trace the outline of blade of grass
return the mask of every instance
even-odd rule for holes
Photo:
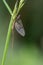
[[[21,7],[18,6],[18,10],[16,8],[17,7],[17,4],[16,3],[14,8],[13,13],[12,12],[5,0],[2,1],[4,2],[9,12],[10,12],[11,15],[11,20],[10,20],[9,28],[8,28],[8,33],[7,33],[6,42],[5,42],[5,48],[4,49],[3,57],[2,57],[2,64],[1,65],[4,65],[5,64],[6,54],[7,54],[8,45],[10,40],[11,32],[12,32],[12,24],[13,24],[13,22],[15,22],[15,20],[20,10],[21,10],[22,7],[24,4],[21,5]],[[12,16],[12,14],[14,15]],[[20,4],[19,4],[20,5]],[[14,17],[13,17],[14,16]]]
[[[18,9],[16,6],[17,10],[16,14],[17,16],[19,12],[22,8],[25,3],[24,0],[20,0],[18,7]],[[14,16],[15,14],[13,16],[13,20],[15,17]],[[13,9],[13,11],[14,11],[14,10]]]
[[[3,0],[4,3],[10,14],[12,17],[12,11],[8,4],[7,4],[6,0]]]

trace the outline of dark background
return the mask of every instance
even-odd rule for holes
[[[27,0],[24,6],[21,10],[20,13],[21,17],[25,30],[26,34],[25,37],[20,36],[17,32],[18,31],[14,30],[14,47],[12,50],[12,43],[11,45],[12,41],[9,45],[7,56],[6,61],[7,64],[5,65],[15,65],[13,64],[18,65],[43,65],[43,61],[42,63],[43,59],[43,54],[42,53],[43,51],[42,46],[43,48],[42,43],[40,43],[41,36],[42,38],[43,36],[43,0]],[[6,37],[9,23],[10,21],[11,15],[9,13],[2,0],[0,0],[0,63],[1,65],[1,61],[2,57],[5,44]],[[7,0],[7,2],[11,8],[13,10],[15,2],[17,1],[15,0]],[[12,35],[11,38],[12,40]]]

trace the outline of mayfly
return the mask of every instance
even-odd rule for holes
[[[23,37],[25,36],[25,30],[23,26],[22,21],[20,18],[20,15],[17,16],[19,17],[17,17],[15,22],[13,23],[12,30],[12,43],[15,43],[14,42],[14,27],[15,29],[18,33],[19,34]],[[13,44],[12,45],[13,48]]]
[[[25,31],[23,26],[22,21],[20,18],[20,15],[19,15],[16,20],[14,24],[13,22],[12,30],[14,30],[14,26],[16,30],[23,38],[25,35]]]

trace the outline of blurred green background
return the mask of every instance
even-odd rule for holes
[[[27,0],[26,3],[20,12],[21,18],[23,22],[23,23],[26,33],[25,37],[21,37],[16,31],[15,29],[14,32],[14,46],[12,49],[12,37],[11,35],[11,40],[9,46],[6,58],[5,65],[43,65],[43,50],[41,46],[43,45],[40,43],[40,39],[43,35],[43,0],[34,0],[30,1],[32,0]],[[10,17],[11,17],[3,2],[4,1],[0,0],[0,65],[1,65],[2,55],[3,57],[3,52],[5,44],[6,37],[9,23],[10,21]],[[14,5],[16,1],[17,0],[7,0],[7,1],[9,5],[12,9],[13,10]]]

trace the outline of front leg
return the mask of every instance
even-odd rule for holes
[[[12,29],[12,49],[14,46],[14,30],[15,22],[13,22]]]

